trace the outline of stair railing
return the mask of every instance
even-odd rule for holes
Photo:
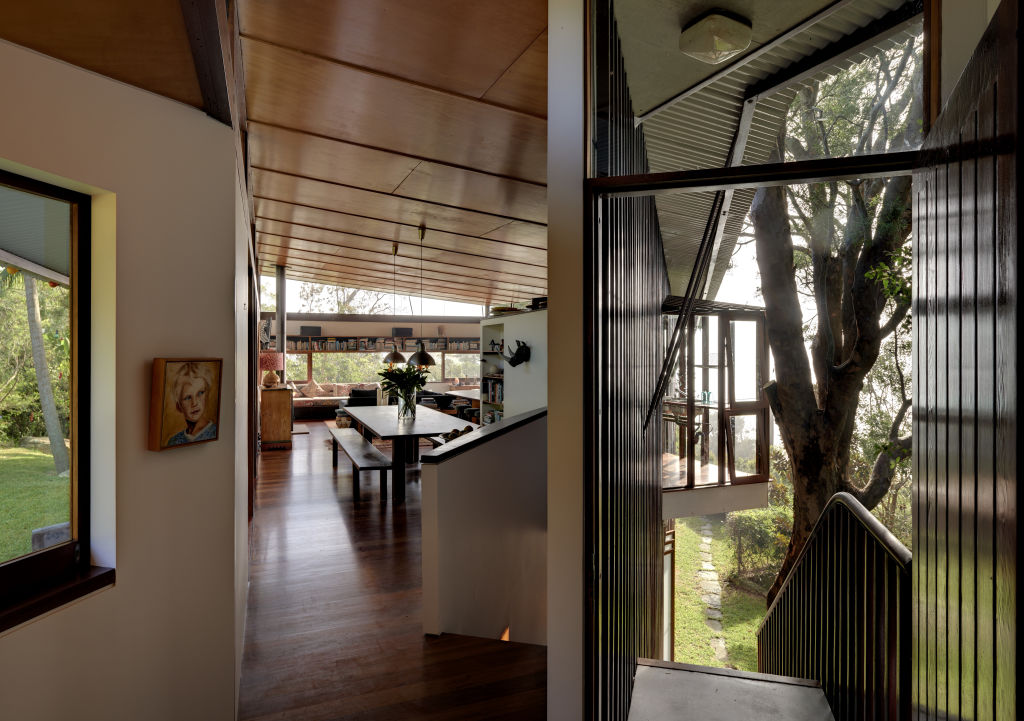
[[[910,720],[911,625],[911,552],[852,495],[840,492],[830,499],[757,632],[759,672],[819,681],[837,721]]]

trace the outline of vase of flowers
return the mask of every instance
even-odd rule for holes
[[[416,414],[416,393],[426,385],[428,375],[426,370],[422,370],[414,366],[392,366],[378,372],[382,379],[381,385],[385,394],[398,398],[398,416],[400,420],[409,419],[414,419]]]

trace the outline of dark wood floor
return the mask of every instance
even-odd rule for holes
[[[421,625],[420,488],[418,473],[410,473],[405,505],[381,504],[376,473],[363,473],[360,504],[353,503],[351,471],[342,455],[337,472],[332,469],[326,430],[319,423],[297,424],[311,433],[296,436],[293,451],[273,451],[262,454],[250,555],[250,586],[239,712],[240,720],[415,719],[544,719],[546,699],[546,660],[544,647],[459,636],[424,637]]]

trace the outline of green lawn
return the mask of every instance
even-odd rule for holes
[[[701,567],[698,547],[700,543],[700,519],[680,519],[676,521],[675,551],[676,555],[674,661],[709,666],[720,666],[714,655],[711,645],[713,633],[705,623],[704,607],[699,589],[697,574]]]
[[[722,609],[723,619],[723,632],[729,657],[729,665],[740,670],[757,671],[756,644],[756,631],[762,620],[766,611],[765,598],[724,582],[735,569],[734,546],[727,533],[724,521],[716,518],[712,520],[713,529],[712,552],[713,560],[723,585]]]
[[[697,574],[701,567],[698,547],[700,543],[700,527],[706,522],[702,517],[676,520],[676,564],[674,661],[715,667],[724,665],[715,658],[711,643],[714,633],[705,623],[704,604],[701,599]],[[712,533],[712,559],[723,585],[722,608],[722,632],[729,657],[728,665],[741,670],[756,671],[756,631],[766,611],[764,598],[729,585],[725,581],[735,567],[733,545],[727,534],[723,517],[711,517]]]
[[[69,479],[59,477],[55,472],[52,456],[39,451],[19,448],[0,448],[0,562],[31,552],[31,531],[36,528],[66,521],[70,517],[69,500]]]

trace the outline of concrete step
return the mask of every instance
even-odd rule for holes
[[[634,685],[629,721],[835,721],[819,683],[806,680],[732,670],[641,659],[638,666]]]

